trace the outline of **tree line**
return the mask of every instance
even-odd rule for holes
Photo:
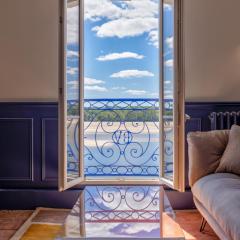
[[[124,121],[128,121],[133,122],[131,121],[148,122],[155,122],[159,121],[159,110],[149,109],[144,108],[139,110],[135,110],[130,108],[129,109],[105,110],[97,110],[85,109],[84,112],[84,121],[97,121],[95,122],[101,121],[99,122],[108,121],[115,122]],[[79,110],[77,106],[74,106],[68,109],[68,115],[71,116],[78,116],[79,114]],[[172,111],[168,110],[169,111],[165,111],[165,116],[172,116]]]

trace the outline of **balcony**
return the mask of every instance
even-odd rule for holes
[[[156,178],[160,176],[159,145],[159,99],[141,99],[85,99],[84,104],[84,174],[87,179],[110,178],[118,178],[122,179],[135,177],[141,178]],[[67,165],[68,173],[73,175],[79,173],[79,165],[78,156],[79,146],[78,142],[79,120],[78,101],[68,101],[68,118],[67,122],[68,130],[68,163]],[[164,107],[164,164],[164,172],[165,176],[172,176],[173,166],[172,158],[173,150],[173,142],[172,113],[173,105],[172,100],[166,100]]]

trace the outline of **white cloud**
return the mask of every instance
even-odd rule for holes
[[[79,20],[78,7],[76,6],[77,7],[72,7],[67,9],[67,43],[69,44],[73,43],[77,43],[79,39]]]
[[[139,36],[144,33],[148,33],[152,31],[158,29],[158,11],[159,7],[157,2],[153,0],[127,1],[121,4],[116,4],[109,0],[100,0],[94,1],[85,1],[84,12],[85,19],[93,22],[97,22],[104,19],[104,23],[98,26],[96,26],[91,30],[95,31],[98,37],[120,37],[118,38]],[[79,19],[78,6],[74,7],[68,8],[67,13],[67,44],[76,43],[79,41]],[[152,34],[147,41],[151,42]],[[156,41],[151,45],[157,46]]]
[[[174,64],[173,59],[168,59],[170,60],[166,60],[164,65],[167,67],[172,68],[173,66],[173,62]]]
[[[174,4],[173,0],[168,0],[168,3],[166,3],[162,6],[164,6],[164,10],[166,11],[170,11],[173,10],[173,4]]]
[[[95,239],[100,237],[98,236],[103,236],[106,238],[112,239],[115,238],[119,238],[123,236],[119,234],[113,232],[112,229],[117,227],[120,226],[120,223],[110,223],[112,222],[104,223],[99,223],[97,222],[93,224],[91,223],[86,222],[85,227],[89,237],[93,238]]]
[[[159,35],[158,37],[159,33],[158,30],[153,30],[149,33],[148,40],[149,38],[149,43],[157,48],[159,48]]]
[[[171,90],[166,90],[165,89],[164,94],[172,94],[174,92]]]
[[[173,83],[172,81],[168,80],[166,81],[164,81],[165,86],[166,85],[169,85]]]
[[[132,89],[125,91],[127,94],[134,95],[134,96],[145,95],[147,92],[144,90],[130,90]]]
[[[113,53],[101,56],[100,56],[96,59],[99,61],[110,61],[114,60],[130,58],[138,59],[142,59],[145,57],[142,55],[140,55],[136,53],[130,52],[124,52],[120,53]]]
[[[78,51],[67,50],[67,57],[71,58],[72,57],[79,57],[79,55]]]
[[[164,97],[167,99],[173,99],[173,91],[169,90],[165,90],[164,93]]]
[[[67,70],[67,74],[74,75],[78,73],[78,68],[76,67],[68,67]]]
[[[84,88],[88,90],[93,90],[95,89],[97,91],[103,91],[108,90],[104,87],[97,86],[99,85],[97,84],[102,84],[106,83],[104,81],[91,78],[87,78],[87,76],[84,81],[85,86]],[[78,89],[79,87],[79,82],[76,80],[72,80],[74,81],[68,81],[68,83],[67,83],[69,88],[72,89]]]
[[[114,78],[134,78],[149,77],[153,77],[154,75],[154,74],[148,71],[132,70],[124,70],[116,73],[114,73],[109,77]]]
[[[107,88],[95,85],[94,86],[90,85],[87,85],[83,88],[86,90],[92,91],[103,92],[107,92]]]
[[[164,95],[165,99],[173,99],[173,95],[165,95],[165,97]]]
[[[79,82],[77,81],[69,81],[67,84],[70,89],[78,89],[79,87]]]
[[[128,227],[124,229],[124,232],[128,234],[134,234],[139,233],[143,231],[143,226],[141,224],[133,223],[133,224],[126,226]],[[144,231],[149,233],[150,232],[154,230],[158,230],[159,228],[159,227],[158,223],[148,223],[146,228],[144,228]]]
[[[120,5],[115,5],[112,1],[106,0],[99,0],[95,1],[91,0],[92,1],[86,1],[85,6],[85,20],[96,21],[100,21],[100,20],[105,18],[110,20],[114,19],[123,18],[136,18],[140,17],[143,18],[148,17],[152,17],[158,14],[158,3],[155,1],[150,0],[132,1],[125,2]]]
[[[148,94],[152,97],[159,97],[159,93],[155,92]]]
[[[84,11],[85,20],[96,21],[98,21],[102,19],[102,18],[113,19],[117,18],[121,16],[122,9],[111,2],[112,1],[106,0],[100,0],[94,1],[92,0],[88,1],[90,0],[86,1],[85,0]]]
[[[86,77],[84,81],[85,85],[91,85],[104,84],[105,82],[104,81],[91,78]]]
[[[173,47],[173,37],[167,37],[169,38],[165,38],[167,39],[165,40],[168,46],[168,47],[172,49]]]
[[[122,14],[125,17],[131,18],[135,18],[142,17],[140,18],[152,17],[156,16],[158,13],[159,7],[157,2],[156,1],[148,0],[142,0],[140,1],[130,1],[126,2],[126,6]]]
[[[158,19],[153,17],[145,18],[138,17],[140,18],[130,18],[132,19],[126,18],[122,18],[106,22],[100,26],[96,26],[91,30],[95,31],[97,36],[102,38],[103,37],[116,37],[121,38],[128,37],[132,37],[141,35],[146,32],[150,32],[152,30],[157,28],[158,24]]]
[[[113,87],[112,90],[125,90],[127,88],[125,87]]]
[[[117,4],[111,1],[107,0],[100,0],[96,1],[86,1],[85,6],[85,19],[93,22],[97,22],[104,19],[104,23],[96,26],[91,30],[96,32],[97,37],[116,37],[120,38],[129,37],[139,36],[144,33],[148,33],[153,30],[158,30],[158,13],[159,9],[158,2],[154,0],[129,1],[119,2],[122,4]],[[151,45],[158,46],[155,42]],[[149,36],[149,40],[151,41]]]

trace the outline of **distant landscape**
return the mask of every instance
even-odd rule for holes
[[[129,108],[130,109],[118,110],[120,109],[114,110],[92,110],[88,109],[84,111],[84,121],[98,121],[96,122],[110,121],[115,122],[124,121],[151,122],[155,122],[159,121],[159,110],[145,109],[140,110],[136,110]],[[68,109],[68,116],[78,116],[79,114],[78,106],[75,106]],[[165,116],[172,116],[172,111],[169,110],[165,112]]]

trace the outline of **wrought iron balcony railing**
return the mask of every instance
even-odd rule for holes
[[[158,177],[160,172],[159,161],[159,99],[86,99],[84,102],[84,172],[85,176],[90,178],[103,177],[130,177],[134,176],[145,177]],[[68,101],[68,171],[73,173],[78,171],[78,135],[79,109],[77,101]],[[172,162],[171,158],[172,154],[172,100],[166,100],[164,103],[164,118],[165,134],[164,138],[165,144],[165,174],[172,174]]]
[[[162,187],[156,186],[127,186],[87,186],[84,191],[84,202],[82,202],[82,206],[84,204],[85,211],[85,215],[84,220],[88,223],[112,223],[116,222],[125,223],[129,222],[140,223],[159,223],[160,219],[160,204],[163,204],[163,211],[171,217],[174,218],[175,216],[168,199],[164,194],[162,199],[159,191],[163,191]]]

